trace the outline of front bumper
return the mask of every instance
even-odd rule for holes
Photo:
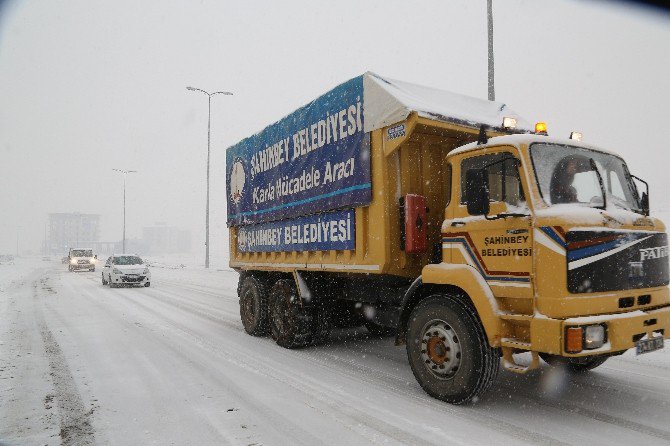
[[[645,337],[649,338],[661,336],[667,339],[670,335],[670,306],[645,311],[639,310],[623,313],[584,317],[577,317],[565,319],[556,319],[544,317],[535,317],[531,322],[531,340],[532,350],[552,354],[570,357],[577,357],[615,353],[619,353],[634,347],[637,341]],[[606,324],[607,341],[602,347],[590,350],[584,350],[578,353],[567,353],[566,348],[565,332],[567,327],[582,327],[594,324]]]
[[[70,264],[71,269],[75,270],[79,270],[83,269],[87,270],[94,269],[96,265],[94,264],[96,263],[87,263],[85,264]]]
[[[129,285],[134,285],[143,286],[151,280],[150,275],[146,275],[116,274],[112,274],[110,278],[114,284]]]

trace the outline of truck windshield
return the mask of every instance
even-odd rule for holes
[[[119,257],[115,257],[113,261],[114,265],[140,265],[143,263],[141,259],[139,257],[135,256],[121,256]]]
[[[608,205],[613,205],[620,208],[640,212],[639,196],[625,163],[622,159],[614,155],[583,148],[565,145],[542,143],[536,143],[531,145],[530,151],[540,191],[545,202],[549,205],[573,203],[586,206],[597,207],[603,205],[603,199],[598,177],[592,166],[591,160],[593,160],[602,178],[606,192]]]
[[[93,257],[92,250],[72,250],[71,252],[71,256],[74,257]]]

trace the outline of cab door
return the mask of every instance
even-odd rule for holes
[[[472,154],[467,153],[454,162],[454,167],[458,166],[458,172],[454,172],[454,181],[460,181],[460,187],[454,188],[461,193],[456,193],[451,204],[453,218],[445,222],[446,231],[443,235],[443,249],[451,251],[452,263],[465,263],[477,269],[488,284],[496,297],[522,298],[527,299],[532,297],[532,236],[530,210],[526,204],[527,188],[523,180],[525,176],[521,174],[523,167],[515,147],[503,147]],[[486,169],[490,202],[490,209],[487,215],[469,215],[467,207],[468,197],[468,186],[466,180],[467,170]]]

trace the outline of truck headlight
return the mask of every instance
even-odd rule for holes
[[[76,264],[77,263],[75,259],[70,259],[70,263],[72,264]]]
[[[584,349],[594,349],[599,348],[603,346],[605,342],[605,325],[591,325],[585,327],[584,340]]]
[[[94,264],[95,263],[95,259],[89,259],[89,263]]]
[[[591,350],[599,348],[603,346],[607,339],[605,324],[593,324],[595,325],[581,326],[572,326],[566,327],[565,334],[565,350],[569,353],[578,353],[584,350]]]

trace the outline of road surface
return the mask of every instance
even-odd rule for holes
[[[230,271],[154,268],[152,287],[111,289],[101,284],[99,271],[70,273],[59,263],[20,259],[16,265],[0,265],[0,445],[174,444],[179,445],[382,445],[483,444],[583,445],[616,444],[636,445],[670,444],[670,348],[637,357],[629,352],[584,375],[572,377],[546,365],[525,377],[502,371],[492,390],[475,404],[457,407],[432,399],[422,391],[412,375],[402,347],[394,347],[391,338],[369,338],[364,329],[337,331],[329,344],[300,350],[282,350],[270,339],[247,336],[240,324],[236,291],[237,274]]]

